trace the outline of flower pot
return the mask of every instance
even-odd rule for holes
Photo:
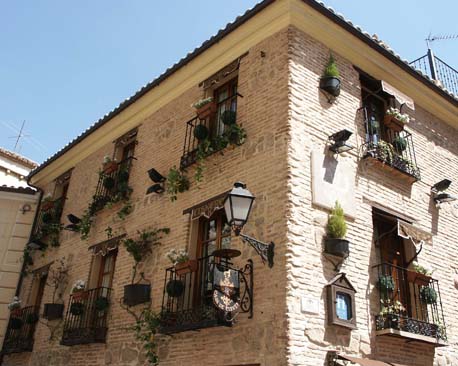
[[[114,188],[115,184],[115,181],[113,177],[109,176],[103,179],[103,185],[106,189],[110,190]]]
[[[21,328],[23,324],[23,323],[22,319],[18,318],[11,318],[10,321],[10,328],[16,330]]]
[[[198,118],[202,120],[207,118],[213,115],[216,111],[216,104],[212,102],[210,102],[197,109],[196,110],[198,117]]]
[[[79,302],[73,302],[70,306],[70,313],[75,316],[81,316],[84,312],[84,304]]]
[[[339,96],[340,94],[340,88],[341,82],[339,78],[333,77],[322,77],[320,80],[320,87],[321,89],[335,97]]]
[[[88,292],[83,290],[81,291],[73,292],[72,295],[74,301],[75,299],[75,301],[87,299],[88,295]]]
[[[147,284],[131,284],[124,286],[124,295],[123,300],[124,304],[130,306],[134,306],[139,304],[148,302],[150,301],[151,285]]]
[[[110,174],[117,170],[118,165],[117,164],[116,162],[112,161],[111,162],[105,163],[103,165],[103,172],[106,174]]]
[[[51,210],[49,210],[44,212],[43,211],[42,218],[41,216],[43,224],[48,224],[52,222],[53,216],[49,211]]]
[[[431,277],[424,274],[413,271],[407,271],[407,281],[410,283],[414,283],[421,286],[428,286],[431,281]]]
[[[190,260],[181,263],[177,263],[175,266],[175,270],[176,274],[180,276],[185,274],[188,273],[197,271],[198,267],[198,263],[197,260]]]
[[[205,125],[200,124],[196,126],[193,132],[194,137],[198,140],[201,141],[202,141],[208,138],[209,134],[209,130],[208,129]]]
[[[225,110],[221,115],[221,119],[224,125],[232,125],[236,123],[236,112],[231,110]]]
[[[396,132],[400,132],[404,130],[404,128],[405,124],[394,116],[392,115],[388,115],[388,114],[384,116],[384,125],[392,130]]]
[[[420,289],[420,298],[423,303],[431,305],[434,304],[436,304],[437,300],[437,294],[435,290],[431,287],[425,286]]]
[[[43,211],[47,211],[53,208],[54,206],[54,202],[52,201],[43,201],[41,207]]]
[[[348,257],[349,253],[349,241],[344,239],[340,239],[329,238],[325,239],[325,252],[332,255],[344,258]]]
[[[44,308],[43,317],[48,320],[50,320],[61,319],[63,315],[64,306],[63,304],[47,303],[45,305],[44,303]]]
[[[167,294],[171,297],[175,297],[173,298],[179,297],[183,294],[184,290],[184,284],[182,281],[178,280],[171,280],[167,283],[166,288]]]

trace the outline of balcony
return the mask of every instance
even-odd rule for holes
[[[376,317],[376,336],[392,336],[401,337],[413,341],[425,342],[439,346],[446,345],[447,337],[443,314],[439,285],[438,281],[427,276],[390,264],[386,263],[376,266],[378,273],[378,286],[380,294],[381,312]]]
[[[176,267],[166,268],[161,316],[161,333],[167,334],[218,326],[232,326],[239,313],[248,313],[250,319],[253,315],[253,265],[251,260],[241,269],[234,268],[232,264],[226,260],[211,256],[195,260],[193,270],[186,273],[177,272]],[[220,281],[226,275],[233,285],[223,286]],[[224,306],[217,306],[219,299],[227,300]]]
[[[361,157],[394,175],[411,183],[420,180],[420,170],[417,165],[415,152],[412,135],[406,131],[397,132],[385,127],[382,133],[378,130],[372,129],[366,119],[366,141],[362,146]]]
[[[61,228],[60,220],[62,214],[65,197],[62,197],[53,201],[43,201],[40,211],[38,215],[33,237],[33,240],[39,242],[43,243],[43,241],[49,242],[53,246],[59,246],[59,235]],[[45,246],[47,244],[41,244]]]
[[[15,314],[11,314],[6,333],[2,351],[3,354],[26,352],[30,352],[33,348],[35,327],[39,317],[39,306],[30,306],[21,309]]]
[[[134,157],[130,157],[116,164],[115,169],[111,169],[108,171],[103,171],[99,174],[99,178],[96,189],[90,209],[92,214],[104,208],[107,203],[112,202],[117,202],[128,198],[131,192],[131,189],[128,184],[129,176]]]
[[[103,287],[93,289],[71,294],[67,310],[64,321],[63,332],[61,343],[63,345],[70,346],[82,344],[97,343],[105,343],[107,331],[107,318],[110,301],[111,289]]]
[[[183,154],[180,160],[180,168],[184,169],[190,166],[196,162],[198,158],[198,148],[200,141],[195,135],[195,131],[198,126],[204,126],[208,134],[207,140],[208,138],[210,145],[207,155],[223,150],[228,144],[224,138],[224,133],[227,128],[223,121],[225,112],[232,112],[235,119],[236,118],[237,104],[238,97],[243,97],[239,94],[234,94],[236,95],[227,98],[216,104],[216,112],[205,118],[201,119],[197,116],[193,118],[186,123],[186,131],[183,149]],[[237,123],[236,121],[232,121],[233,123]]]

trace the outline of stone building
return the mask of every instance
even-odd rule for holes
[[[26,178],[30,171],[37,167],[36,163],[20,155],[0,147],[0,267],[0,342],[3,343],[9,316],[7,304],[13,299],[20,275],[22,265],[20,260],[24,249],[29,240],[33,222],[39,198],[39,193],[27,185]]]
[[[19,341],[23,337],[33,341],[33,350],[3,347],[4,365],[147,365],[144,342],[136,339],[132,326],[146,314],[156,335],[146,334],[146,344],[156,347],[160,365],[297,366],[357,364],[366,365],[458,365],[457,260],[458,206],[452,195],[458,195],[458,184],[451,182],[458,174],[458,98],[411,67],[376,38],[370,36],[314,0],[265,0],[235,21],[108,114],[30,174],[30,182],[53,196],[43,203],[37,219],[33,265],[29,265],[20,290],[23,304],[36,307],[35,316],[22,317],[23,325],[12,332]],[[229,225],[224,202],[235,181],[242,181],[256,198],[240,236]],[[345,211],[346,241],[327,232],[328,217],[337,200]],[[332,53],[340,75],[340,90],[320,79]],[[172,249],[189,253],[175,266],[167,256]],[[199,116],[191,105],[197,101],[202,105]],[[48,283],[60,273],[57,289]],[[138,266],[132,257],[136,249],[140,255]],[[71,292],[79,279],[81,291]],[[434,267],[432,275],[425,268]]]

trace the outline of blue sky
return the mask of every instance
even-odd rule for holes
[[[94,0],[63,1],[59,0],[15,1],[0,0],[0,146],[13,149],[15,142],[14,136],[24,120],[26,137],[20,141],[19,153],[39,162],[43,161],[136,91],[215,33],[226,24],[257,2],[253,0],[171,0],[163,1],[141,0]],[[382,1],[352,0],[324,0],[328,4],[371,34],[375,33],[405,58],[412,60],[426,53],[425,37],[429,34],[458,34],[455,17],[458,12],[458,1],[448,0],[432,3],[428,0],[388,0]],[[458,69],[458,39],[434,42],[433,48],[437,55]]]

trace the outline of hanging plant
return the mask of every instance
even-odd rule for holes
[[[70,307],[70,313],[75,316],[81,316],[84,312],[84,304],[80,302],[73,302]]]
[[[167,294],[171,297],[175,298],[179,297],[183,294],[184,288],[184,284],[182,281],[178,280],[171,280],[167,283],[166,288]]]
[[[190,184],[189,180],[183,172],[179,170],[175,167],[170,168],[169,172],[167,176],[166,183],[167,192],[169,196],[171,201],[176,201],[178,193],[182,193],[189,190]]]
[[[21,328],[23,324],[23,323],[22,319],[13,317],[13,318],[10,319],[10,325],[11,329],[12,329],[16,330]]]
[[[102,297],[98,297],[95,301],[95,309],[98,311],[104,311],[108,308],[109,304],[108,298],[107,297],[101,296]]]
[[[208,129],[205,125],[201,124],[200,124],[196,126],[193,133],[195,138],[200,141],[202,141],[208,138],[209,134],[209,130]]]
[[[325,252],[332,255],[344,258],[348,257],[349,253],[349,241],[345,239],[346,234],[347,230],[347,226],[344,215],[344,211],[338,201],[336,201],[335,206],[332,211],[328,219],[327,228],[327,236],[325,240]]]
[[[108,176],[103,179],[103,185],[106,189],[110,190],[114,188],[115,186],[115,179],[113,177],[109,176]]]
[[[331,53],[329,59],[322,76],[320,80],[320,88],[335,97],[340,96],[340,87],[341,83],[340,78],[340,74],[338,70],[336,62],[332,54]]]
[[[422,286],[420,290],[420,297],[422,301],[426,304],[435,304],[437,300],[437,294],[433,287],[426,286]]]
[[[146,352],[146,357],[150,365],[154,366],[159,364],[159,358],[157,354],[157,350],[156,335],[159,331],[161,323],[161,315],[148,308],[143,310],[140,316],[137,320],[135,326],[132,328],[135,332],[135,336],[137,340],[143,343],[143,347]]]
[[[27,324],[36,324],[34,323],[38,322],[38,314],[34,313],[28,313],[25,320]]]
[[[229,126],[227,125],[232,125],[236,123],[236,112],[232,110],[225,110],[221,115],[221,119],[224,125]]]
[[[407,141],[404,137],[398,136],[393,140],[393,145],[396,150],[397,151],[401,153],[406,150],[407,146]]]

